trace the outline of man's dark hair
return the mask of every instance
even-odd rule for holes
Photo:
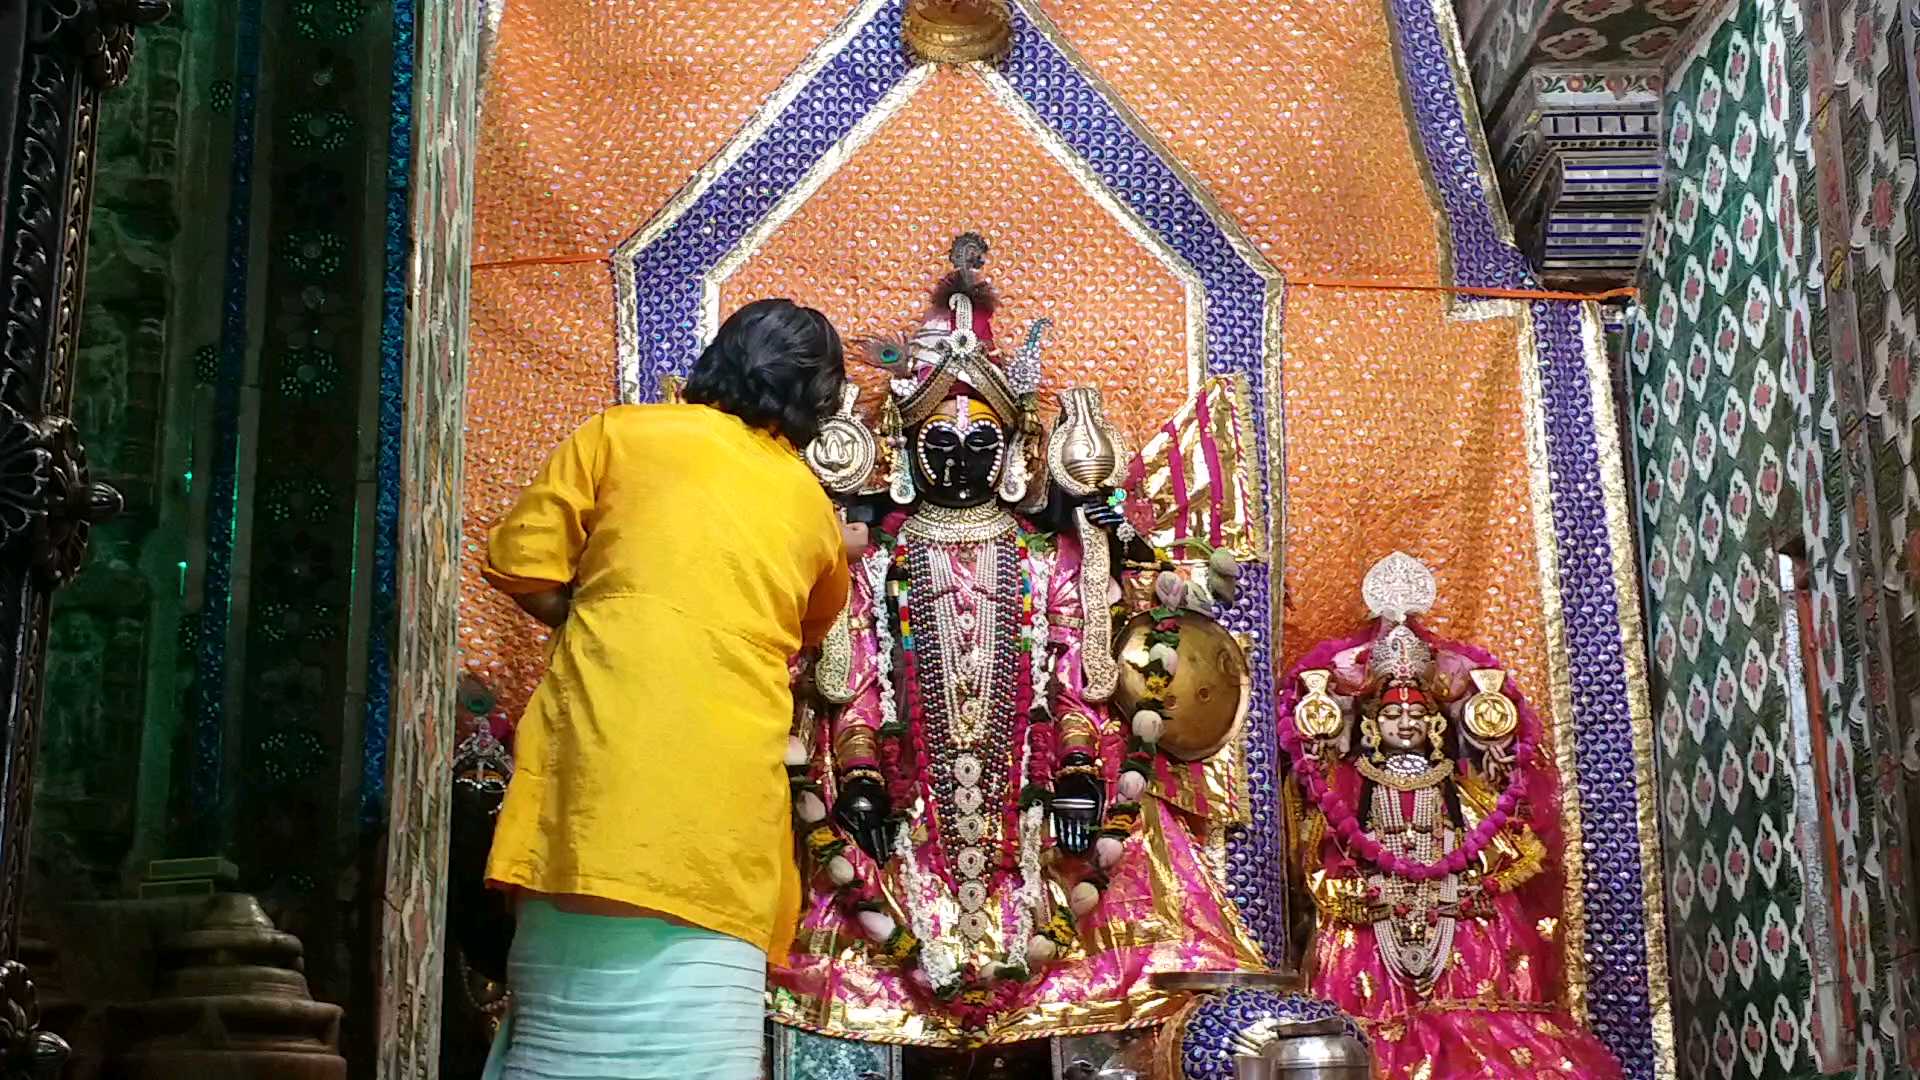
[[[709,405],[740,418],[750,426],[773,430],[801,449],[813,440],[823,419],[837,409],[844,380],[844,352],[840,336],[823,314],[785,299],[765,299],[748,304],[729,316],[696,364],[683,391],[686,402]]]

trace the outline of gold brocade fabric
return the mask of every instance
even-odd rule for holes
[[[1285,565],[1288,593],[1283,668],[1315,642],[1350,632],[1367,617],[1355,584],[1380,557],[1401,549],[1433,569],[1442,602],[1423,622],[1438,635],[1479,643],[1493,653],[1522,687],[1550,687],[1521,390],[1521,338],[1511,318],[1447,323],[1445,297],[1430,294],[1350,293],[1296,287],[1289,295],[1286,343],[1288,532]]]
[[[1431,620],[1437,632],[1487,645],[1526,686],[1547,685],[1511,319],[1450,322],[1440,296],[1295,287],[1286,296],[1285,351],[1286,580],[1293,594],[1282,647],[1286,656],[1353,625],[1352,584],[1378,556],[1401,546],[1434,567],[1451,602]],[[895,326],[918,316],[924,271],[955,231],[978,228],[994,239],[993,278],[1007,296],[1003,335],[1014,336],[1039,314],[1056,319],[1045,362],[1054,387],[1088,379],[1108,388],[1107,409],[1135,446],[1186,397],[1189,337],[1175,276],[1116,224],[969,74],[940,72],[723,285],[723,303],[771,290],[818,301],[850,334]],[[1038,7],[1274,264],[1289,276],[1439,282],[1441,235],[1402,104],[1384,4],[1300,0],[1199,0],[1144,8],[1095,0],[1042,0]],[[645,223],[710,159],[853,6],[852,0],[552,0],[507,6],[486,89],[474,240],[480,261],[601,257]],[[468,458],[469,535],[483,532],[573,422],[612,402],[616,377],[609,268],[594,262],[558,267],[485,267],[475,271]],[[495,685],[509,710],[524,702],[544,658],[539,636],[480,585],[470,558],[461,619],[466,666]]]
[[[1169,549],[1175,540],[1193,538],[1211,543],[1217,510],[1219,543],[1241,561],[1265,560],[1267,524],[1250,387],[1243,376],[1212,376],[1140,446],[1138,466],[1142,477],[1135,490],[1152,505],[1155,527],[1147,538],[1156,548]],[[1179,497],[1182,492],[1188,500],[1183,512]],[[1176,484],[1174,469],[1180,469],[1180,483]]]
[[[1002,1019],[985,1031],[961,1029],[945,1011],[902,1007],[888,999],[886,986],[876,978],[872,946],[827,930],[800,932],[797,950],[816,956],[834,958],[833,977],[842,990],[830,1001],[776,987],[770,992],[771,1014],[780,1022],[835,1036],[921,1045],[991,1045],[1156,1025],[1172,1018],[1187,1002],[1187,995],[1158,991],[1141,978],[1126,997],[1115,999],[1103,989],[1112,984],[1115,959],[1124,951],[1127,963],[1143,971],[1187,971],[1191,915],[1180,904],[1193,888],[1177,878],[1166,830],[1188,828],[1178,815],[1151,797],[1143,802],[1143,856],[1149,868],[1146,908],[1127,920],[1106,920],[1084,927],[1080,943],[1054,963],[1048,974],[1048,1000]],[[1265,970],[1258,946],[1237,919],[1229,929],[1241,969]],[[1050,883],[1056,907],[1066,902],[1057,885]]]
[[[919,327],[928,310],[928,267],[942,267],[955,227],[977,228],[991,240],[988,274],[1002,301],[993,322],[1001,349],[1017,347],[1033,319],[1051,318],[1042,353],[1043,412],[1050,423],[1059,410],[1050,397],[1065,387],[1099,386],[1107,416],[1135,448],[1191,394],[1186,359],[1188,344],[1185,285],[1138,239],[1132,235],[994,99],[983,78],[971,71],[943,67],[723,285],[720,308],[726,312],[760,296],[786,296],[822,310],[849,339]],[[885,373],[862,366],[852,372],[864,387],[863,412],[875,416]]]

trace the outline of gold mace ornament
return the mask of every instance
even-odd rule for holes
[[[1011,17],[1005,0],[909,0],[903,22],[903,36],[908,49],[922,61],[949,64],[997,60],[1005,55],[1011,43],[1012,32]]]
[[[1299,678],[1306,692],[1295,705],[1293,717],[1296,729],[1301,736],[1309,740],[1329,739],[1339,734],[1344,726],[1344,716],[1337,701],[1330,692],[1329,688],[1333,673],[1324,669],[1301,671]]]
[[[1478,691],[1467,702],[1464,710],[1464,725],[1472,736],[1483,743],[1503,741],[1513,735],[1519,724],[1517,708],[1504,692],[1507,676],[1502,669],[1476,669],[1470,672],[1470,677]]]
[[[1184,610],[1175,617],[1179,627],[1178,662],[1168,690],[1160,699],[1165,728],[1158,744],[1160,750],[1181,761],[1203,760],[1222,750],[1240,729],[1251,702],[1250,666],[1241,645],[1228,630],[1206,615]],[[1149,635],[1156,621],[1150,611],[1135,616],[1120,630],[1116,652],[1121,661],[1119,681],[1112,700],[1122,718],[1130,718],[1147,691],[1143,669],[1149,660]]]

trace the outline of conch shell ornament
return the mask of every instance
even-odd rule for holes
[[[1125,462],[1120,437],[1104,415],[1100,392],[1097,388],[1077,387],[1061,392],[1062,414],[1048,443],[1049,472],[1067,493],[1077,498],[1085,498],[1104,488],[1112,487],[1120,481]]]

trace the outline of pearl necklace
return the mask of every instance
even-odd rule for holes
[[[1398,977],[1412,983],[1423,993],[1429,992],[1451,959],[1459,891],[1458,874],[1419,882],[1376,870],[1367,877],[1388,910],[1386,916],[1375,927],[1376,942],[1385,966]],[[1372,794],[1372,834],[1388,853],[1426,864],[1436,863],[1456,847],[1455,831],[1443,813],[1442,779],[1436,778],[1416,787],[1410,786],[1414,778],[1443,773],[1444,763],[1437,767],[1416,755],[1400,755],[1388,761],[1383,769],[1362,760],[1362,772],[1380,782]],[[1410,791],[1413,803],[1411,821],[1403,810],[1402,797]]]

